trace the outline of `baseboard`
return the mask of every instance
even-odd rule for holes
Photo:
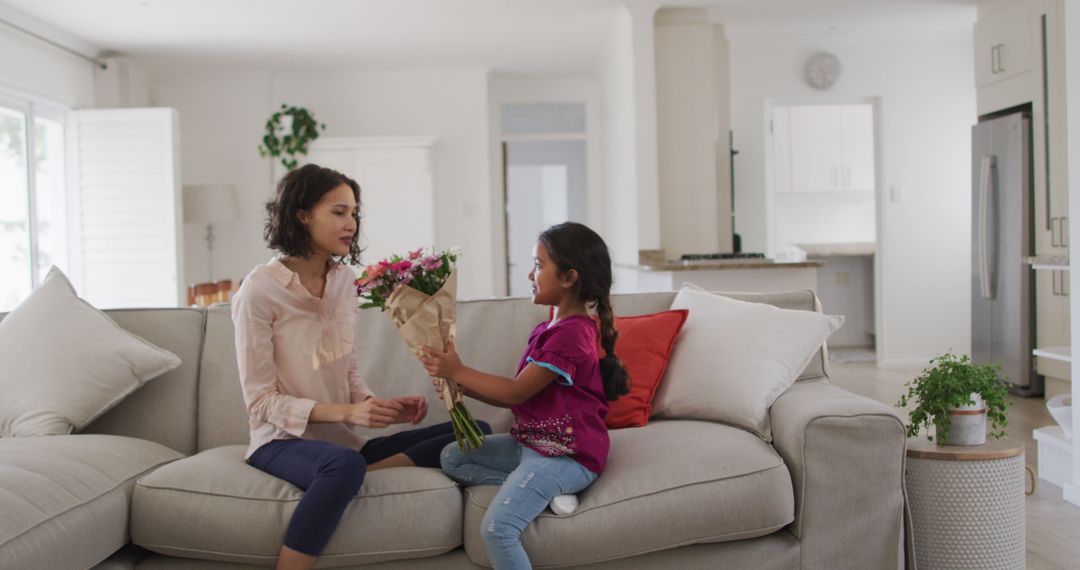
[[[879,354],[878,367],[884,369],[925,368],[929,363],[930,359],[929,357],[908,359],[882,359]]]

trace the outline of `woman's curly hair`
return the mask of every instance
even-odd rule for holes
[[[307,257],[313,253],[310,234],[298,216],[301,211],[309,211],[320,201],[325,194],[343,184],[351,188],[358,207],[360,203],[360,187],[354,180],[334,170],[312,164],[308,164],[286,174],[277,185],[275,198],[265,204],[267,219],[264,229],[264,237],[269,247],[291,257]],[[357,216],[358,227],[349,248],[349,254],[338,260],[357,266],[362,248],[358,245],[359,221]]]

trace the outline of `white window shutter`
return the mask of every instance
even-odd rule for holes
[[[181,200],[179,174],[179,146],[178,117],[175,110],[166,108],[79,110],[72,114],[72,167],[69,224],[72,281],[83,298],[98,308],[135,307],[174,307],[186,304],[183,275]]]

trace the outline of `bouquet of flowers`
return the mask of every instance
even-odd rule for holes
[[[355,283],[361,309],[377,308],[390,312],[390,318],[414,355],[419,356],[424,346],[445,348],[455,335],[457,274],[454,268],[459,252],[455,249],[425,255],[422,248],[411,252],[406,256],[395,255],[366,267]],[[451,379],[440,379],[444,401],[449,412],[459,448],[464,451],[478,448],[483,444],[484,436],[477,423],[463,403],[463,393]]]

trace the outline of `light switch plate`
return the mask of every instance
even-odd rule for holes
[[[893,203],[901,203],[903,200],[903,196],[904,192],[902,188],[897,186],[891,186],[890,189],[890,201]]]

